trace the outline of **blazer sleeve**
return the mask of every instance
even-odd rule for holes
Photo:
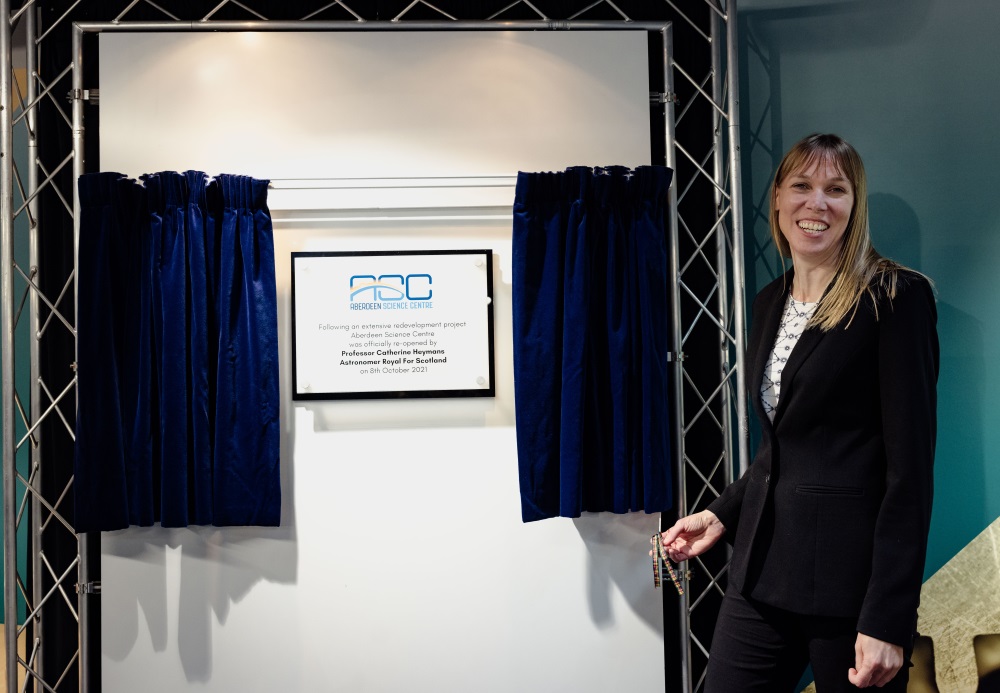
[[[719,520],[726,529],[726,533],[723,536],[730,545],[734,542],[747,481],[751,471],[747,470],[742,477],[727,486],[719,497],[712,501],[707,507]]]
[[[900,275],[896,297],[879,301],[878,326],[878,359],[881,413],[886,464],[885,493],[876,521],[871,575],[859,619],[858,630],[872,637],[906,647],[912,644],[925,560],[933,493],[933,463],[936,433],[936,387],[939,365],[939,347],[936,329],[936,311],[932,289],[921,275]]]

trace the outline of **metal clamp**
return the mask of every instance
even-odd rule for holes
[[[99,89],[72,89],[67,92],[67,101],[71,103],[77,100],[89,101],[95,105],[99,104]]]
[[[100,581],[91,581],[93,582],[81,583],[75,583],[75,590],[77,594],[101,594],[102,584]]]
[[[680,100],[678,96],[675,92],[650,92],[649,95],[650,103],[655,104],[664,104],[668,103],[679,104]]]

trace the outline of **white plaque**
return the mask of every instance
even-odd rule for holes
[[[437,251],[292,252],[293,394],[294,400],[427,397],[495,396],[494,371],[491,250],[449,250]]]

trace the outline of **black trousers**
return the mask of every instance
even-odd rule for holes
[[[818,693],[854,693],[860,690],[848,680],[848,670],[855,666],[856,619],[800,615],[747,600],[730,588],[726,594],[718,617],[712,644],[704,693],[792,693],[809,663],[812,667]],[[905,693],[909,675],[909,660],[910,652],[906,652],[904,665],[894,679],[883,687],[870,689],[884,693]]]

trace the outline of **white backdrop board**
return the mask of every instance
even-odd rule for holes
[[[652,589],[646,542],[657,516],[608,514],[520,523],[513,408],[510,249],[512,178],[517,170],[558,170],[570,165],[649,164],[649,117],[646,39],[644,32],[235,33],[103,34],[100,40],[101,169],[136,175],[163,169],[242,173],[273,180],[282,404],[282,526],[278,528],[129,529],[102,535],[102,663],[104,692],[172,692],[197,687],[218,691],[662,691],[663,627],[659,594]],[[290,253],[416,249],[493,249],[496,394],[493,398],[292,403],[290,390]]]

